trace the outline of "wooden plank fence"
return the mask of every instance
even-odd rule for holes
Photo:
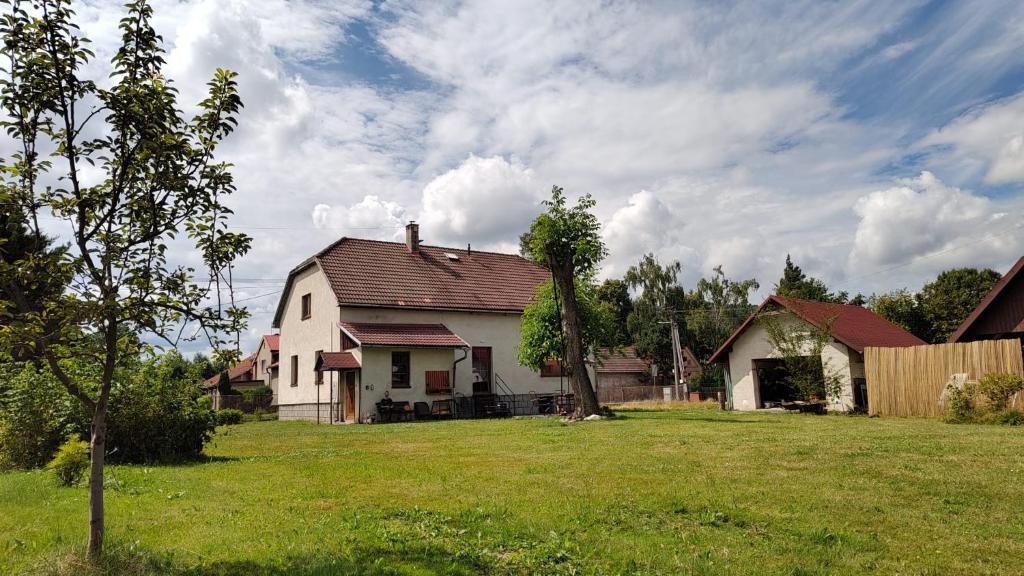
[[[1024,362],[1020,340],[1008,339],[897,348],[865,348],[865,367],[870,413],[885,416],[941,416],[943,409],[939,401],[947,383],[954,374],[967,373],[967,380],[976,380],[986,374],[996,372],[1024,375]]]

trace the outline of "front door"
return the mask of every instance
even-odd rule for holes
[[[473,364],[473,394],[484,394],[492,392],[492,351],[490,347],[474,347],[472,350]]]
[[[344,409],[345,411],[344,418],[346,422],[354,422],[356,418],[355,409],[356,380],[354,371],[349,371],[345,373],[345,392]]]

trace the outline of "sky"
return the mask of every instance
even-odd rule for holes
[[[234,164],[233,228],[253,236],[253,249],[235,267],[236,289],[253,315],[244,345],[253,349],[270,324],[288,270],[341,236],[400,240],[406,221],[418,220],[425,244],[512,251],[556,183],[571,197],[593,194],[609,253],[601,275],[618,276],[644,253],[682,262],[684,287],[720,265],[732,279],[756,278],[763,298],[780,275],[786,255],[834,288],[867,294],[905,287],[915,291],[944,268],[987,265],[1004,272],[1024,251],[1024,3],[1013,1],[944,2],[940,1],[639,2],[574,0],[463,2],[260,0],[154,0],[155,24],[168,52],[165,76],[176,84],[184,111],[192,112],[217,66],[238,71],[243,110],[239,128],[222,147],[220,158]],[[118,40],[119,1],[89,0],[77,4],[80,24],[98,53],[90,72],[103,77]],[[183,249],[173,255],[179,262],[198,262],[195,254]]]

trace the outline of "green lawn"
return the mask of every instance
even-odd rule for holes
[[[109,469],[108,532],[121,568],[189,574],[476,574],[626,574],[1024,574],[1024,429],[946,424],[931,420],[686,411],[626,412],[617,420],[565,425],[554,419],[517,419],[364,426],[333,426],[285,422],[249,423],[221,430],[209,451],[210,461],[186,466],[120,466]],[[44,473],[0,474],[0,573],[51,572],[85,541],[86,489],[55,488]]]

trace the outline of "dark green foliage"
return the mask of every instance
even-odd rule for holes
[[[82,479],[89,466],[90,451],[88,443],[81,440],[78,435],[73,435],[61,446],[52,460],[47,464],[46,468],[53,473],[61,486],[69,487],[77,485]]]
[[[180,356],[173,352],[158,359],[136,364],[118,371],[111,395],[111,408],[115,409],[108,423],[107,449],[111,461],[137,463],[179,461],[197,458],[213,432],[215,424],[208,398],[197,385],[190,370],[183,374],[177,370]],[[71,397],[47,370],[34,368],[30,363],[19,367],[8,365],[0,373],[0,380],[7,382],[0,394],[0,459],[8,467],[37,468],[49,461],[65,439],[74,434],[88,439],[90,415],[79,402]],[[66,365],[72,373],[83,369],[73,365]]]
[[[42,467],[51,460],[63,441],[73,434],[84,434],[87,438],[89,414],[81,404],[70,396],[48,373],[38,371],[30,364],[0,363],[0,468],[12,468],[29,469]]]
[[[775,294],[780,296],[825,302],[863,304],[863,296],[857,295],[852,302],[847,293],[843,292],[831,293],[824,281],[806,275],[801,268],[793,263],[791,257],[787,254],[783,275],[775,286]]]
[[[625,281],[618,279],[606,279],[597,289],[597,298],[609,306],[615,318],[615,330],[609,339],[598,344],[607,347],[622,346],[630,343],[630,339],[627,324],[627,318],[633,308],[633,303],[629,293],[629,286]]]
[[[933,282],[925,285],[917,296],[921,314],[927,326],[926,340],[932,343],[941,343],[946,341],[981,301],[991,290],[1001,277],[999,273],[990,269],[959,268],[942,272]]]
[[[684,344],[688,345],[700,360],[705,361],[757,307],[749,302],[750,294],[760,288],[756,279],[750,279],[735,281],[727,278],[721,266],[717,266],[710,278],[703,278],[697,282],[696,289],[688,294],[685,303],[685,331]]]
[[[558,308],[552,282],[548,281],[539,287],[535,301],[527,307],[522,316],[520,331],[520,343],[517,349],[517,359],[520,364],[538,370],[544,365],[545,361],[562,357],[562,336],[559,330]],[[583,331],[582,335],[585,352],[589,357],[597,347],[614,338],[616,328],[613,311],[609,305],[598,298],[597,288],[593,284],[577,279],[576,286],[576,293]]]
[[[905,289],[899,289],[878,295],[873,294],[868,300],[868,308],[878,315],[923,339],[927,339],[929,335],[928,323],[915,296]]]
[[[159,374],[146,369],[143,373],[114,388],[111,398],[112,413],[108,425],[109,460],[113,462],[144,463],[194,460],[201,455],[204,445],[211,439],[215,425],[213,412],[197,401],[204,394],[194,383],[161,379]]]
[[[662,265],[653,254],[645,254],[637,264],[630,267],[624,277],[624,281],[631,288],[640,290],[640,294],[634,303],[633,309],[627,318],[627,328],[638,355],[651,360],[659,366],[659,374],[670,377],[673,364],[672,355],[671,323],[673,319],[682,326],[681,318],[686,296],[685,291],[678,281],[681,265],[678,261]]]
[[[241,410],[233,409],[223,409],[216,412],[216,420],[218,425],[236,425],[241,423],[243,418],[243,414]]]

